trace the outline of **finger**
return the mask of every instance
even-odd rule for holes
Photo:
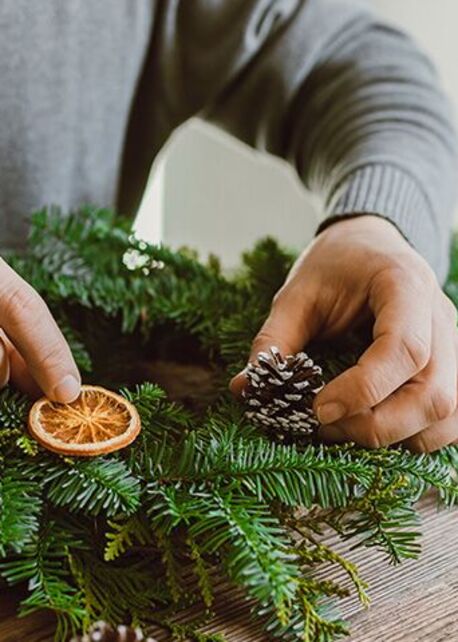
[[[440,422],[435,423],[407,440],[403,443],[407,448],[413,452],[422,453],[430,453],[457,442],[458,436],[458,412],[455,412],[452,416]]]
[[[79,373],[68,345],[42,298],[0,258],[0,325],[24,359],[33,378],[50,399],[61,402],[70,402],[79,395],[81,382]]]
[[[418,401],[424,399],[429,395],[421,384],[412,384],[408,383],[388,399],[374,409],[369,409],[359,414],[329,425],[322,426],[319,431],[319,438],[326,442],[339,443],[351,441],[367,448],[375,449],[399,443],[416,437],[424,432],[433,421],[435,426],[444,421],[443,417],[448,416],[452,405],[452,396],[448,397],[441,391],[435,401],[428,400],[425,407]],[[440,436],[436,441],[440,444]]]
[[[324,426],[320,434],[325,441],[353,441],[365,447],[374,448],[391,445],[411,437],[432,424],[444,420],[455,411],[457,404],[457,360],[455,346],[456,330],[443,315],[437,314],[433,324],[432,358],[427,367],[414,379],[403,386],[374,408],[340,421],[330,427]]]
[[[318,430],[318,439],[325,443],[339,444],[353,441],[357,441],[350,436],[352,432],[351,425],[348,427],[346,422],[359,422],[355,431],[361,426],[366,427],[372,418],[372,410],[369,409],[349,419],[339,421],[338,423],[332,424],[321,425]]]
[[[13,384],[20,390],[33,398],[37,398],[42,396],[43,392],[32,376],[23,358],[15,348],[10,357],[10,365],[11,373],[10,377]]]
[[[433,452],[448,445],[457,443],[458,437],[458,409],[455,402],[454,412],[448,417],[442,420],[434,423],[405,441],[404,444],[408,449],[414,452],[423,453]],[[458,333],[455,332],[454,342],[456,363],[458,363]],[[458,387],[458,378],[456,384]]]
[[[252,344],[249,361],[254,362],[260,352],[268,352],[272,346],[277,347],[283,356],[296,353],[302,350],[309,341],[317,332],[320,325],[320,318],[316,308],[316,299],[311,287],[308,291],[302,286],[291,284],[280,291],[274,299],[270,313],[254,340]],[[244,369],[230,381],[230,390],[237,395],[241,393],[247,382]]]
[[[331,382],[318,394],[314,404],[315,411],[322,424],[333,423],[343,418],[355,415],[378,404],[425,367],[430,358],[432,317],[428,291],[421,293],[417,285],[406,287],[398,282],[401,277],[383,275],[371,287],[369,304],[376,318],[373,331],[374,341],[354,366],[343,373]]]
[[[8,379],[20,390],[25,393],[30,397],[37,398],[42,395],[42,391],[31,375],[24,360],[6,335],[2,329],[0,329],[0,341],[4,348],[5,349],[8,361],[9,375]]]
[[[248,382],[246,375],[246,368],[240,372],[235,375],[231,380],[229,384],[229,388],[233,395],[240,396]]]
[[[0,335],[0,388],[3,388],[8,383],[10,376],[10,368],[8,355],[7,348]]]

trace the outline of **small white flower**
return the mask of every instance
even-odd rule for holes
[[[144,254],[142,254],[139,250],[131,248],[124,253],[123,258],[123,263],[127,269],[132,270],[140,269],[148,265],[150,260],[148,256]]]

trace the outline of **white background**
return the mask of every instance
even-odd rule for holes
[[[165,151],[155,163],[149,187],[139,214],[137,227],[139,235],[156,242],[161,241],[173,246],[187,245],[198,249],[203,257],[211,251],[221,256],[225,265],[230,268],[236,265],[241,251],[251,246],[255,240],[270,233],[288,246],[300,249],[311,239],[321,214],[319,206],[307,193],[293,172],[285,163],[255,152],[216,130],[194,119],[174,134]],[[458,38],[456,34],[458,23],[458,0],[365,0],[389,20],[409,31],[433,58],[439,70],[444,85],[455,105],[458,105]]]

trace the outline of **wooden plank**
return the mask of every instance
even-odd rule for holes
[[[458,640],[458,616],[455,611],[458,600],[458,511],[437,511],[434,499],[430,497],[423,500],[421,506],[424,536],[423,540],[424,550],[420,560],[405,562],[402,566],[388,567],[383,555],[373,550],[363,549],[347,552],[345,543],[340,542],[335,535],[330,535],[324,540],[335,547],[358,565],[362,574],[369,583],[373,606],[368,610],[363,610],[354,597],[347,598],[340,603],[343,614],[350,621],[352,632],[348,642],[441,642]],[[250,618],[250,603],[244,599],[239,590],[227,585],[224,581],[218,581],[217,586],[216,616],[206,630],[225,632],[228,642],[265,642],[267,637],[261,626]],[[0,595],[0,642],[52,642],[53,618],[46,614],[35,615],[19,620],[14,617],[14,609],[17,598],[16,592],[9,591]],[[179,620],[185,620],[199,615],[199,608],[195,607],[182,613]],[[160,642],[165,642],[170,638],[163,632],[155,630],[154,634]],[[333,578],[346,580],[343,572],[334,572]]]

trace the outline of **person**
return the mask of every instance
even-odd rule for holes
[[[457,148],[449,107],[430,61],[406,34],[382,22],[363,4],[341,0],[137,0],[59,1],[3,0],[0,10],[1,39],[0,44],[0,243],[3,248],[22,248],[27,234],[27,212],[52,203],[68,212],[84,203],[116,207],[121,213],[135,213],[153,159],[173,130],[193,115],[202,117],[253,147],[289,160],[307,187],[322,196],[328,214],[272,303],[271,313],[254,341],[251,358],[274,343],[286,354],[301,350],[313,336],[329,337],[369,317],[374,317],[373,341],[356,365],[330,382],[317,396],[315,410],[323,425],[323,440],[352,440],[371,448],[403,441],[412,450],[430,451],[458,440],[457,376],[458,347],[455,309],[440,289],[446,274],[456,182]],[[80,393],[80,377],[66,342],[40,296],[2,260],[0,268],[1,386],[10,379],[30,393],[38,388],[55,401],[70,402]],[[245,385],[243,372],[231,384],[236,394]]]

